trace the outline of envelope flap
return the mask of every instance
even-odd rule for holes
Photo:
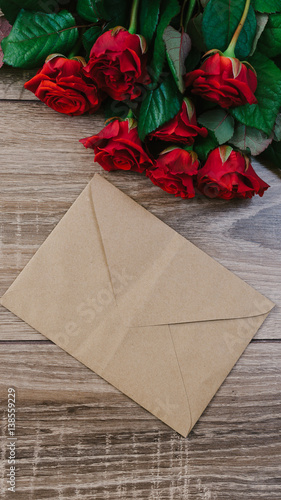
[[[100,176],[96,174],[91,183],[93,204],[110,273],[114,292],[124,320],[134,326],[142,326],[249,317],[263,314],[271,310],[274,304],[243,281],[196,247]],[[119,286],[123,279],[123,286]]]

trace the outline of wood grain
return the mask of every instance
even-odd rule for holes
[[[0,484],[1,498],[8,499],[13,495],[7,492],[7,388],[15,385],[17,393],[17,493],[13,497],[20,500],[60,499],[114,500],[281,500],[280,388],[281,382],[281,235],[280,231],[281,205],[281,188],[280,171],[254,162],[255,170],[271,186],[262,199],[226,202],[199,197],[193,200],[182,201],[161,191],[142,175],[120,172],[107,174],[93,160],[93,152],[84,149],[78,139],[95,133],[103,127],[102,115],[77,117],[73,118],[58,114],[45,106],[21,86],[36,72],[3,67],[0,71],[1,128],[0,183],[0,295],[5,291],[55,226],[94,174],[98,172],[119,188],[214,258],[223,264],[277,304],[186,440],[182,438],[158,420],[5,309],[0,308],[0,384],[1,432]]]
[[[143,175],[124,172],[108,173],[93,162],[93,151],[83,149],[79,139],[97,132],[103,125],[102,115],[70,118],[56,113],[39,102],[4,102],[2,106],[3,119],[1,161],[0,205],[1,211],[0,231],[1,245],[1,271],[0,294],[5,291],[55,226],[94,174],[98,172],[119,188],[199,247],[276,303],[277,305],[257,334],[257,338],[280,338],[281,324],[280,306],[281,302],[281,234],[279,228],[281,213],[281,182],[276,171],[272,171],[255,162],[256,171],[272,186],[265,194],[263,198],[257,197],[251,200],[235,200],[228,202],[221,200],[211,200],[201,197],[183,201],[165,193],[154,185]],[[33,331],[27,327],[15,328],[12,337],[9,322],[15,320],[5,312],[1,328],[2,338],[21,338],[19,333],[24,331],[25,338],[33,338]]]
[[[17,391],[17,467],[18,471],[17,500],[45,499],[154,500],[233,500],[280,499],[281,485],[279,476],[281,444],[275,433],[280,425],[281,343],[252,343],[248,348],[198,422],[187,440],[182,438],[166,426],[82,365],[55,345],[6,344],[1,347],[1,365],[6,367],[5,373],[1,371],[0,391],[2,411],[6,409],[7,387],[14,386]],[[2,457],[7,452],[6,419],[4,412],[2,443]],[[5,490],[5,468],[2,468],[2,486]]]
[[[11,67],[4,65],[0,71],[0,99],[3,100],[37,100],[34,94],[23,87],[24,83],[32,78],[36,74],[36,70],[23,70]]]

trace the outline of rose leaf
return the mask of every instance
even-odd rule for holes
[[[273,131],[274,135],[273,139],[276,141],[281,141],[281,113],[277,113],[279,114],[277,115]]]
[[[188,24],[188,28],[187,30],[192,42],[192,48],[196,47],[195,48],[199,51],[202,52],[206,52],[207,48],[204,39],[202,29],[202,25],[203,17],[202,13],[199,13],[199,14],[191,18],[191,19]]]
[[[185,86],[183,80],[183,75],[185,72],[185,60],[189,53],[191,49],[191,40],[188,34],[183,32],[178,31],[171,26],[168,26],[164,31],[163,37],[166,47],[166,52],[168,63],[170,67],[172,74],[179,89],[182,94],[185,90]]]
[[[96,22],[100,19],[101,16],[96,4],[97,2],[94,0],[78,0],[77,5],[77,11],[80,16],[87,21]]]
[[[101,19],[108,21],[107,25],[104,29],[105,31],[112,28],[116,26],[122,26],[128,29],[129,21],[129,15],[131,3],[131,0],[78,0],[80,12],[81,16],[88,20],[91,20],[95,18]]]
[[[207,158],[209,153],[214,149],[219,146],[218,142],[213,132],[209,131],[208,136],[204,138],[198,135],[195,140],[194,146],[193,148],[196,153],[201,161],[206,161]]]
[[[269,16],[268,22],[262,34],[258,43],[258,50],[263,53],[269,57],[273,57],[277,56],[281,54],[281,13],[275,14]]]
[[[235,129],[234,134],[229,141],[229,143],[245,152],[249,148],[253,156],[257,156],[265,150],[273,140],[273,133],[268,137],[265,133],[257,129],[251,127],[247,127],[244,125],[239,123]]]
[[[226,143],[232,136],[234,132],[234,120],[232,116],[228,113],[222,109],[216,109],[211,111],[208,111],[199,116],[197,120],[199,124],[203,125],[214,133],[219,145]]]
[[[272,13],[279,12],[281,11],[281,7],[280,0],[253,0],[253,6],[256,11],[263,13]]]
[[[281,169],[281,142],[272,141],[272,142],[267,149],[263,152],[261,156],[262,158],[267,160],[274,164],[274,165],[280,169]]]
[[[148,45],[149,45],[152,39],[156,29],[159,18],[160,10],[160,6],[161,0],[142,0],[140,10],[140,14],[139,18],[140,24],[140,34],[144,36]]]
[[[158,81],[163,69],[165,61],[166,55],[166,50],[164,41],[163,36],[165,28],[169,25],[170,21],[179,13],[180,9],[179,4],[177,0],[163,0],[163,6],[161,10],[159,23],[157,28],[151,64],[151,71],[154,81]]]
[[[82,36],[82,42],[86,52],[87,58],[88,58],[93,45],[98,38],[102,33],[102,28],[99,26],[92,26],[92,27],[85,31]]]
[[[138,123],[138,130],[140,139],[143,140],[150,133],[174,117],[180,110],[182,103],[182,97],[177,88],[172,75],[169,75],[160,86],[154,89],[148,89],[146,96],[141,105]]]
[[[41,65],[50,53],[68,53],[74,45],[78,37],[78,33],[73,16],[66,10],[61,11],[57,14],[47,14],[39,12],[30,12],[21,10],[10,33],[2,42],[2,47],[4,54],[4,62],[14,67],[31,68]]]
[[[222,51],[226,50],[239,23],[244,9],[245,3],[240,0],[210,0],[207,5],[204,11],[203,16],[202,30],[206,45],[208,50],[214,49],[218,49]],[[240,59],[246,58],[250,53],[255,35],[256,31],[256,20],[254,10],[251,5],[244,25],[238,39],[235,51],[236,57]]]
[[[57,11],[60,3],[62,3],[63,3],[64,7],[72,0],[65,0],[62,2],[59,0],[54,0],[46,2],[42,0],[0,0],[0,8],[8,21],[12,24],[15,22],[17,16],[21,9],[32,11],[37,11],[47,13],[51,13]]]
[[[256,49],[257,45],[258,42],[263,32],[268,21],[268,14],[260,13],[256,13],[256,17],[257,27],[256,33],[254,38],[252,48],[250,54],[251,55],[253,55]]]
[[[231,113],[236,119],[245,125],[256,128],[264,132],[269,136],[272,130],[281,105],[281,70],[269,59],[265,55],[255,52],[255,54],[248,60],[255,69],[257,73],[258,85],[255,93],[258,103],[256,104],[247,104],[233,109]]]

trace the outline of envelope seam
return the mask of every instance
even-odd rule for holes
[[[115,304],[117,307],[117,300],[112,281],[109,265],[105,249],[103,240],[102,235],[98,221],[98,219],[95,211],[95,207],[93,199],[91,187],[90,188],[90,202],[92,210],[95,220],[96,221],[99,234],[104,257],[107,267],[109,278],[113,296],[114,298]]]
[[[168,324],[168,327],[171,340],[173,345],[174,351],[176,358],[178,367],[182,381],[184,389],[186,396],[190,418],[190,420],[191,424],[187,433],[187,435],[188,435],[193,426],[192,415],[189,400],[189,398],[184,381],[184,380],[181,368],[178,357],[174,342],[170,326],[170,324]]]
[[[271,310],[275,307],[275,303],[269,310],[262,313],[244,316],[240,316],[227,318],[219,318],[200,320],[185,321],[181,322],[182,321],[178,321],[174,323],[169,323],[169,325],[175,325],[182,324],[180,325],[189,324],[200,323],[213,322],[218,321],[216,322],[225,321],[230,321],[242,319],[255,318],[269,314]],[[166,322],[164,323],[156,323],[158,324],[153,323],[146,325],[142,325],[142,327],[147,328],[151,327],[152,326],[163,326],[167,324]],[[140,325],[130,325],[131,327],[135,327]]]

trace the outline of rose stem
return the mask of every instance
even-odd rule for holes
[[[130,24],[128,30],[129,33],[134,34],[136,33],[137,29],[137,14],[139,2],[139,0],[133,0],[132,8],[131,13]]]
[[[191,18],[194,8],[196,4],[196,0],[190,0],[189,3],[187,12],[184,25],[184,31],[187,32],[187,30],[188,24]],[[184,9],[184,6],[183,7]]]
[[[188,0],[184,0],[181,10],[180,22],[180,26],[183,27],[183,22],[184,12],[187,1]]]
[[[243,27],[248,14],[249,9],[251,0],[246,0],[244,10],[242,16],[238,25],[231,40],[229,45],[223,55],[227,57],[235,57],[235,49],[238,38]]]

